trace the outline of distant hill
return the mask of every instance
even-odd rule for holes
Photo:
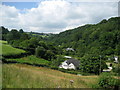
[[[44,33],[32,32],[25,32],[28,34],[32,36],[36,37],[40,36],[44,38],[44,37],[48,37],[53,35],[55,34],[49,33]]]
[[[93,54],[112,55],[120,55],[120,25],[119,27],[120,23],[120,17],[115,17],[111,18],[107,20],[103,20],[97,24],[89,24],[73,29],[65,31],[50,37],[49,39],[48,37],[48,41],[53,42],[57,45],[61,45],[63,49],[64,48],[70,47],[76,50],[76,54],[78,54],[78,56],[84,56],[82,55],[91,53]]]

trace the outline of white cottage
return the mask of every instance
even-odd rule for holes
[[[80,63],[79,60],[77,60],[72,58],[70,59],[69,59],[63,62],[62,63],[59,67],[59,68],[70,69],[74,69],[74,70],[78,68],[79,68]]]

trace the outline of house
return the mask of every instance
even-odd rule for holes
[[[109,64],[108,67],[108,69],[103,69],[103,72],[110,72],[113,68],[112,69],[112,64]]]
[[[103,69],[103,72],[110,72],[112,69],[112,67],[108,67],[108,69]]]
[[[66,51],[76,51],[72,48],[66,48]]]
[[[60,68],[68,69],[72,69],[76,70],[78,67],[79,69],[80,61],[76,59],[71,58],[63,62],[62,63],[59,67]]]

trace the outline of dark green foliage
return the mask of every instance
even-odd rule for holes
[[[6,40],[6,34],[9,32],[7,28],[4,28],[2,25],[0,28],[0,37],[1,35],[0,40]]]
[[[54,49],[49,48],[49,46],[43,42],[41,42],[43,43],[38,45],[41,45],[37,47],[35,51],[35,55],[38,57],[44,58],[45,59],[51,61],[51,60],[56,58],[55,55],[54,51],[53,53]]]
[[[25,40],[23,41],[18,45],[24,49],[29,49],[29,40]]]
[[[23,29],[21,29],[20,28],[19,33],[24,33]]]
[[[114,88],[114,87],[119,85],[120,81],[119,80],[114,78],[111,74],[106,72],[107,73],[103,73],[100,75],[98,83],[100,87],[107,88]]]
[[[80,69],[82,72],[91,73],[99,74],[99,72],[100,72],[105,68],[107,68],[107,66],[104,61],[100,58],[101,57],[93,54],[86,54],[86,56],[85,54],[83,58],[81,58],[80,63]],[[100,69],[101,69],[101,70],[100,71]]]
[[[50,61],[55,58],[55,54],[50,50],[47,50],[45,54],[45,57],[44,58]]]
[[[105,19],[101,21],[100,24],[107,23],[107,20]]]
[[[58,57],[57,55],[57,58],[52,60],[51,65],[52,66],[58,67],[61,63],[61,62],[65,61],[64,60],[63,56],[59,55]]]
[[[9,32],[7,28],[4,28],[2,25],[0,28],[0,32],[3,34],[7,34]]]
[[[6,37],[7,41],[14,40],[16,40],[20,38],[20,34],[16,29],[12,29],[7,35]]]
[[[29,38],[28,34],[24,33],[22,33],[20,39],[21,40],[23,41],[24,40],[30,39]]]
[[[46,49],[48,49],[48,47],[46,43],[47,42],[41,41],[39,41],[39,46],[44,47]]]
[[[27,39],[19,43],[19,47],[24,49],[28,51],[32,54],[36,53],[35,52],[35,47],[36,49],[38,45],[38,41],[37,38],[33,38],[35,37],[28,39]]]
[[[116,67],[113,68],[113,72],[115,72],[119,77],[120,75],[120,64],[117,64]]]
[[[70,30],[69,30],[62,32],[59,34],[54,35],[48,38],[49,43],[50,41],[55,43],[55,45],[62,45],[60,46],[64,48],[71,47],[76,50],[76,55],[82,57],[80,56],[84,56],[84,54],[88,53],[92,53],[98,51],[100,51],[100,54],[111,56],[112,55],[120,55],[119,49],[120,43],[119,44],[120,38],[120,30],[119,26],[120,22],[120,17],[113,17],[115,18],[111,18],[107,20],[102,20],[100,23],[92,25],[87,25]]]
[[[44,58],[45,54],[45,52],[46,52],[44,47],[38,46],[35,51],[36,58],[37,57],[39,57]]]
[[[31,38],[29,41],[29,48],[36,48],[38,46],[38,42],[37,38]]]

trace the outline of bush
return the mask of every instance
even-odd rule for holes
[[[36,58],[37,57],[39,57],[43,58],[45,54],[45,49],[42,47],[38,46],[35,51]]]
[[[93,54],[88,54],[84,55],[81,59],[81,62],[80,69],[82,72],[89,73],[99,74],[100,70],[100,65],[101,67],[101,71],[104,70],[102,69],[107,67],[107,66],[103,59],[99,59],[101,58],[97,55]]]
[[[113,72],[114,72],[118,75],[120,75],[120,64],[117,65],[117,66],[113,68]]]
[[[118,80],[114,78],[113,77],[110,73],[105,72],[100,75],[98,83],[100,87],[107,88],[115,88],[113,87],[118,86]]]

